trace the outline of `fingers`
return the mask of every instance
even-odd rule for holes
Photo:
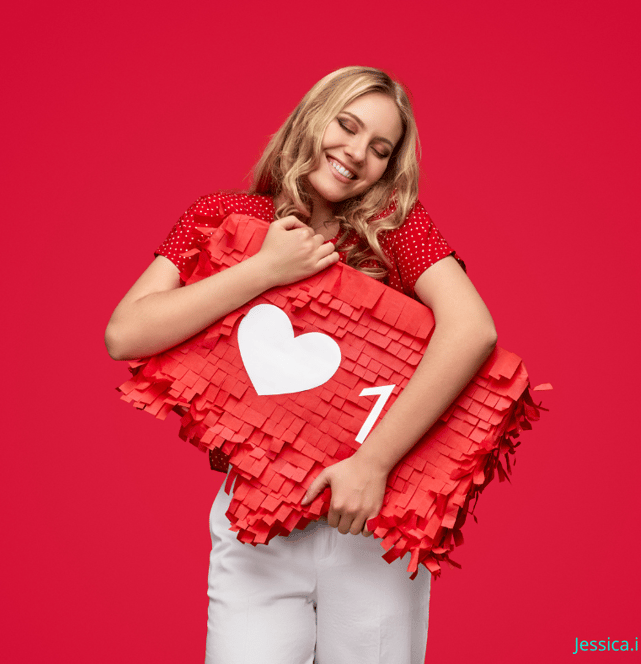
[[[357,535],[362,533],[366,520],[364,517],[359,519],[358,518],[353,520],[349,528],[349,532],[352,534]],[[339,531],[340,533],[340,528]]]
[[[317,496],[325,487],[327,485],[329,485],[329,480],[327,477],[326,471],[321,471],[321,473],[317,476],[308,489],[306,493],[301,502],[301,505],[305,505],[311,503]]]
[[[289,230],[299,228],[306,228],[310,230],[308,226],[298,218],[294,216],[288,216],[277,220],[272,223],[279,225],[286,230]]]
[[[326,242],[322,235],[315,232],[310,226],[293,216],[289,216],[278,220],[274,223],[278,224],[285,230],[295,230],[303,237],[311,238],[320,246]]]
[[[341,534],[346,534],[350,533],[356,535],[362,534],[366,536],[371,536],[373,532],[367,530],[366,523],[368,519],[365,517],[353,517],[352,515],[342,514],[335,512],[335,518],[332,520],[338,524],[335,526]],[[329,525],[333,525],[333,524],[328,514],[328,521]]]
[[[339,261],[340,257],[331,241],[326,241],[321,234],[315,234],[313,230],[306,226],[303,228],[297,228],[290,232],[299,234],[300,244],[295,245],[298,254],[301,258],[300,269],[305,274],[300,276],[310,276],[330,266]],[[292,250],[290,256],[294,255]]]
[[[330,252],[325,256],[319,259],[317,265],[318,271],[320,271],[337,263],[340,259],[339,253],[332,248]]]
[[[278,225],[277,230],[287,231],[293,233],[293,237],[297,237],[302,246],[311,241],[311,245],[307,245],[308,251],[317,253],[319,259],[324,257],[334,251],[334,246],[332,242],[326,241],[322,235],[317,233],[311,228],[295,217],[291,216],[275,221],[272,225]]]
[[[334,250],[334,244],[330,241],[326,241],[323,235],[315,233],[311,228],[305,226],[304,228],[294,229],[303,236],[305,240],[310,239],[316,250],[323,248],[323,252],[330,252]]]
[[[335,252],[335,245],[330,241],[325,241],[322,235],[316,235],[313,239],[317,242],[319,242],[318,247],[318,254],[323,257],[330,254]],[[320,238],[320,241],[317,239]]]
[[[328,513],[327,518],[328,523],[331,527],[338,528],[341,520],[341,514],[335,510],[330,507],[330,509]]]
[[[254,262],[261,275],[267,275],[271,287],[293,283],[313,275],[337,262],[339,258],[331,242],[326,242],[321,234],[315,233],[312,229],[295,217],[291,216],[276,221],[271,224],[258,255]]]
[[[350,513],[336,509],[330,506],[327,518],[328,524],[333,527],[337,528],[340,533],[345,534],[351,533],[355,535],[362,534],[368,537],[373,533],[367,530],[367,522],[370,516],[364,516]]]
[[[373,529],[375,527],[374,523],[371,524],[367,523],[372,519],[368,519],[365,523],[362,534],[367,537],[369,537],[373,535],[373,530],[369,530],[368,527],[370,524]]]
[[[344,534],[344,535],[350,533],[351,526],[353,522],[351,516],[342,515],[337,528],[339,533]]]

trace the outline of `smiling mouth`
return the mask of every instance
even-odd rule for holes
[[[327,157],[329,163],[332,168],[338,173],[344,177],[348,179],[352,180],[356,179],[356,174],[351,171],[342,165],[342,164],[331,157]]]

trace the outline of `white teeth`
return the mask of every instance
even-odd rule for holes
[[[333,166],[336,171],[345,177],[352,179],[356,176],[337,162],[333,160],[329,160],[329,163]]]

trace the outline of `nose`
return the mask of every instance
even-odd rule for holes
[[[365,159],[367,147],[366,142],[357,136],[353,136],[351,141],[346,144],[345,149],[346,154],[357,164],[361,164]]]

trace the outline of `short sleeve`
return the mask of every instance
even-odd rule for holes
[[[211,206],[215,197],[216,196],[204,196],[200,198],[186,210],[173,227],[164,242],[158,247],[154,253],[155,256],[162,255],[171,261],[182,272],[185,266],[186,259],[181,255],[192,248],[198,235],[196,228],[195,215],[213,216]]]
[[[163,256],[170,260],[178,269],[182,273],[189,260],[196,260],[195,256],[186,258],[182,255],[193,248],[200,234],[196,229],[203,226],[214,225],[223,217],[233,212],[237,212],[250,215],[266,221],[272,221],[274,213],[274,207],[271,198],[264,196],[234,193],[219,192],[201,197],[194,202],[179,219],[173,227],[167,237],[153,254]]]
[[[389,285],[409,295],[414,295],[414,287],[419,277],[432,265],[448,255],[453,255],[462,263],[458,257],[439,231],[420,202],[417,202],[401,227],[388,233],[381,243],[383,249],[393,262],[395,269],[390,270],[388,281]]]

